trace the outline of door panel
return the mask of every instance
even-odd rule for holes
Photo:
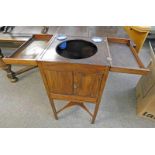
[[[96,98],[98,94],[101,82],[102,76],[102,74],[88,73],[90,74],[86,73],[75,72],[74,75],[74,94],[79,96],[90,97]]]
[[[73,73],[71,72],[61,71],[57,71],[47,70],[46,69],[45,74],[47,81],[50,92],[57,94],[61,94],[66,95],[73,94]]]

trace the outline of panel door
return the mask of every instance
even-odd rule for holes
[[[98,93],[100,89],[102,78],[103,74],[95,73],[87,73],[79,72],[75,72],[74,75],[74,94],[80,96],[87,97],[96,98],[98,95]]]
[[[46,70],[45,73],[46,78],[48,87],[50,92],[56,94],[69,95],[73,94],[73,73],[71,71],[67,71],[51,70]]]

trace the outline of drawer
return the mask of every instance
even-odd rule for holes
[[[13,52],[9,55],[4,55],[3,61],[7,64],[14,64],[31,65],[37,65],[36,61],[39,55],[45,50],[49,43],[51,38],[52,38],[52,35],[43,35],[39,34],[35,35],[34,35],[27,40],[28,41],[22,42],[17,46],[16,47]]]

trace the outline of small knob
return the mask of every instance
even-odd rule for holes
[[[77,89],[77,85],[75,83],[74,85],[74,89]]]

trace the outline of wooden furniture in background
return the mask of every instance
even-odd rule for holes
[[[150,30],[150,27],[146,26],[124,26],[124,30],[126,31],[129,36],[133,41],[135,43],[135,47],[134,48],[136,49],[137,53],[139,53],[146,39],[146,37],[147,37]]]
[[[7,72],[7,76],[10,80],[11,82],[15,82],[19,79],[16,76],[16,74],[13,70],[12,72],[11,66],[10,64],[6,64],[3,60],[5,57],[9,57],[10,54],[15,52],[19,47],[27,41],[28,41],[31,36],[22,37],[20,36],[16,37],[18,36],[6,36],[8,37],[4,37],[0,38],[0,68],[5,71]]]
[[[52,38],[52,35],[34,35],[32,36],[27,37],[13,36],[4,38],[0,38],[0,48],[1,46],[0,53],[0,66],[3,70],[7,72],[7,76],[10,80],[11,82],[15,82],[19,79],[16,76],[37,67],[37,63],[36,62],[37,58],[43,51],[47,46],[48,45],[48,41]],[[29,66],[21,69],[22,70],[16,71],[17,72],[12,71],[11,66],[13,64],[27,65]]]
[[[48,32],[49,28],[49,26],[43,26],[43,28],[41,32],[42,34],[46,34]]]

